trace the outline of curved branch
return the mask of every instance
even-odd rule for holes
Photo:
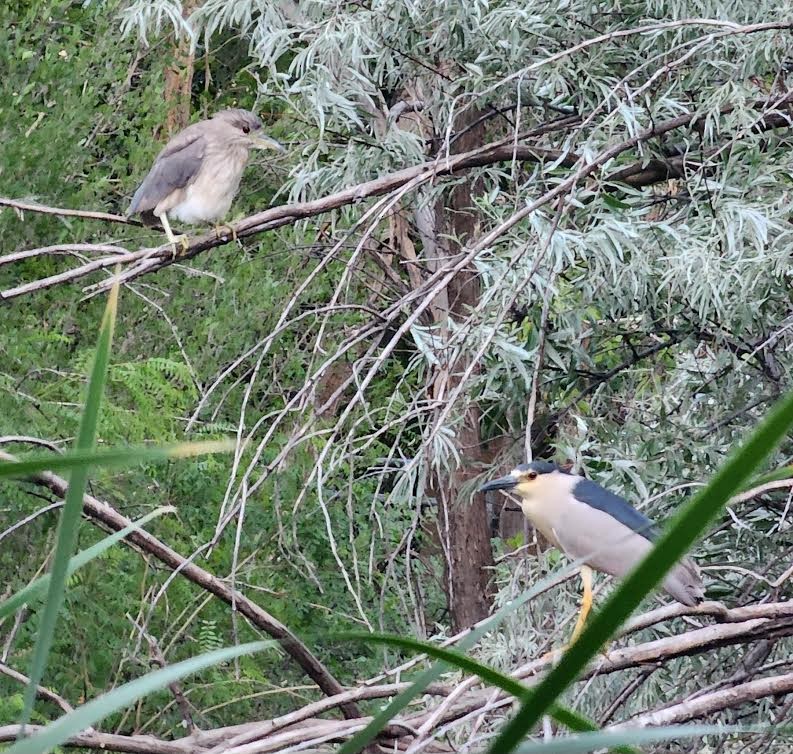
[[[331,696],[343,693],[344,688],[300,640],[283,624],[258,605],[241,593],[231,588],[216,577],[183,557],[148,532],[137,530],[124,539],[158,560],[170,569],[232,606],[248,619],[252,624],[279,641],[285,650],[326,695]],[[119,531],[130,525],[131,521],[107,504],[86,493],[83,500],[83,513],[94,523],[99,523],[113,531]],[[48,471],[30,477],[30,481],[47,488],[60,497],[64,497],[68,487],[68,481]],[[340,707],[347,718],[361,717],[356,703],[348,702]],[[0,450],[0,459],[15,462],[15,457]]]

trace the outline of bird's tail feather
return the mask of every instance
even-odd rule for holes
[[[677,564],[667,576],[664,582],[663,587],[669,594],[684,605],[692,607],[703,601],[704,597],[704,591],[701,574],[695,562],[689,558],[685,558]]]

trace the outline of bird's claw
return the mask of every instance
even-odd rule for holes
[[[226,234],[222,233],[222,229],[227,229],[229,232],[233,241],[238,242],[238,237],[236,231],[233,226],[226,224],[216,225],[214,231],[215,229],[216,238],[223,241]]]
[[[174,237],[171,240],[171,249],[172,253],[171,257],[171,261],[175,261],[186,253],[189,248],[189,241],[187,235],[182,234]],[[181,250],[177,247],[181,245]]]
[[[571,647],[574,642],[572,641],[556,649],[551,650],[547,652],[540,657],[540,662],[549,662],[555,666],[561,658],[564,653]],[[607,661],[610,661],[609,650],[609,645],[608,643],[599,649],[599,653],[602,658]]]

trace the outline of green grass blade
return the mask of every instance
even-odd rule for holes
[[[793,391],[776,405],[739,451],[733,454],[705,488],[684,506],[647,556],[613,593],[601,610],[595,614],[577,642],[565,653],[560,662],[531,693],[516,716],[506,725],[489,750],[494,754],[513,751],[542,716],[563,692],[579,675],[588,663],[668,571],[691,546],[741,485],[784,437],[793,424]]]
[[[342,640],[351,640],[397,647],[418,653],[423,653],[452,665],[466,672],[476,675],[486,682],[498,687],[516,697],[523,697],[530,689],[519,681],[501,673],[469,657],[458,650],[443,648],[429,642],[421,641],[416,639],[385,634],[361,632],[344,632],[333,637]]]
[[[64,506],[61,514],[48,594],[41,618],[29,676],[30,680],[25,690],[23,710],[20,721],[23,728],[30,719],[38,685],[42,679],[53,639],[59,612],[63,602],[68,564],[75,547],[83,499],[87,483],[88,466],[78,466],[72,470]],[[88,385],[87,396],[81,419],[76,446],[78,450],[91,450],[94,445],[100,407],[106,378],[118,301],[118,281],[110,291],[100,330],[96,352]]]
[[[443,648],[431,643],[412,638],[365,632],[345,632],[334,638],[386,645],[426,654],[469,673],[476,675],[484,681],[505,691],[520,699],[524,699],[531,692],[531,688],[513,678],[476,661],[459,651]],[[576,731],[598,731],[599,727],[593,721],[568,709],[554,704],[550,710],[550,715],[565,726]],[[630,754],[638,754],[636,750],[628,747],[618,747],[614,750]]]
[[[336,754],[357,754],[365,748],[392,719],[408,706],[412,699],[424,692],[426,688],[448,669],[448,665],[440,660],[419,674],[411,686],[396,696],[384,709],[380,711],[366,727],[342,745]],[[498,626],[506,617],[551,586],[562,577],[577,570],[583,562],[576,561],[559,571],[546,576],[517,598],[503,606],[486,621],[462,638],[457,644],[458,650],[464,651],[472,647],[491,630]]]
[[[67,579],[78,569],[103,553],[119,541],[132,532],[138,530],[153,518],[174,509],[170,507],[161,507],[151,512],[142,518],[119,531],[103,539],[92,546],[82,551],[70,559],[66,572]],[[37,598],[49,585],[51,578],[51,574],[45,574],[32,582],[0,604],[0,620],[11,614],[23,605]]]
[[[584,754],[611,747],[630,745],[638,746],[666,741],[678,741],[682,739],[709,735],[720,736],[740,734],[758,734],[772,732],[776,734],[789,735],[793,732],[793,728],[768,725],[756,726],[683,725],[682,725],[659,727],[628,729],[587,733],[545,742],[524,743],[515,750],[516,754]]]
[[[0,477],[25,477],[44,471],[55,471],[72,470],[88,466],[117,467],[129,466],[139,463],[160,461],[228,451],[234,447],[233,439],[184,443],[162,447],[146,446],[104,449],[100,450],[84,449],[73,451],[62,455],[50,454],[32,456],[12,462],[0,460]]]
[[[259,641],[217,650],[168,666],[125,684],[85,704],[60,718],[32,736],[20,740],[5,750],[3,754],[44,754],[65,741],[70,737],[94,725],[107,716],[134,703],[139,699],[188,675],[212,666],[277,645],[277,641]]]

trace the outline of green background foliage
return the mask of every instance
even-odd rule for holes
[[[185,265],[172,265],[124,290],[98,435],[100,447],[240,436],[249,440],[240,454],[92,472],[89,490],[133,519],[166,504],[177,510],[149,524],[150,531],[186,556],[215,538],[219,517],[251,487],[238,540],[234,521],[198,563],[237,584],[308,643],[335,676],[349,683],[372,676],[395,659],[394,650],[317,639],[341,630],[371,628],[422,637],[451,634],[437,482],[461,468],[472,477],[456,502],[466,505],[476,481],[522,458],[530,390],[537,389],[533,452],[567,461],[661,520],[671,517],[787,388],[793,363],[791,336],[790,134],[785,128],[756,134],[753,102],[785,85],[788,32],[714,37],[684,64],[674,61],[705,33],[694,27],[628,37],[529,71],[535,62],[596,34],[658,20],[729,15],[740,24],[784,20],[786,10],[771,3],[738,3],[729,11],[701,2],[628,3],[615,15],[588,4],[382,2],[367,4],[306,3],[301,23],[274,7],[257,14],[251,0],[207,0],[195,18],[200,34],[191,98],[192,120],[229,106],[253,107],[290,151],[286,158],[255,155],[232,211],[238,217],[289,200],[312,199],[438,155],[447,125],[473,92],[481,110],[508,114],[487,119],[487,140],[511,138],[519,104],[523,130],[570,112],[603,112],[584,128],[550,135],[545,146],[591,154],[681,112],[703,112],[702,126],[653,140],[616,158],[608,171],[686,150],[708,165],[707,177],[693,165],[684,178],[641,188],[581,182],[557,226],[554,206],[543,206],[475,258],[483,295],[461,320],[457,352],[481,362],[443,419],[431,398],[436,369],[452,349],[435,323],[420,319],[387,358],[377,359],[402,320],[397,319],[337,357],[374,311],[385,311],[408,287],[407,271],[397,257],[395,279],[383,277],[373,255],[394,252],[386,233],[355,263],[359,205],[211,250]],[[175,55],[169,22],[156,29],[151,15],[173,3],[41,1],[0,6],[0,145],[0,194],[54,206],[122,213],[165,138],[164,76]],[[149,661],[133,624],[144,621],[171,663],[261,636],[193,585],[164,571],[129,548],[117,547],[72,576],[44,682],[75,704],[145,673]],[[67,284],[0,304],[0,436],[30,435],[67,448],[77,433],[104,300]],[[790,598],[790,582],[770,587],[793,553],[788,497],[775,493],[730,508],[695,551],[707,574],[708,596],[735,605]],[[201,728],[273,717],[317,696],[285,654],[272,650],[201,671],[189,681],[189,698]],[[561,640],[578,595],[572,583],[539,596],[478,646],[478,659],[506,672]],[[116,243],[131,249],[160,244],[159,234],[139,228],[0,208],[0,254],[57,244]],[[570,174],[565,166],[526,162],[473,170],[482,234]],[[739,670],[740,654],[730,647],[663,665],[625,701],[625,717],[722,681]],[[49,566],[55,541],[56,512],[50,511],[0,541],[1,587],[13,593]],[[169,692],[161,690],[107,721],[107,730],[177,735],[183,722]],[[560,564],[560,555],[532,547],[523,556],[502,558],[491,570],[500,606]],[[28,669],[43,607],[36,601],[0,629],[4,662]],[[448,181],[414,191],[401,207],[427,278],[434,250],[417,228],[421,211],[448,197]],[[30,484],[0,481],[0,531],[53,500]],[[0,289],[70,269],[73,256],[45,255],[0,267]],[[566,701],[597,720],[621,692],[625,681],[609,675]],[[0,726],[18,721],[23,701],[17,682],[0,675]],[[475,454],[457,441],[473,405],[482,413],[477,430],[487,453]],[[404,127],[387,114],[397,102],[422,97],[418,127]],[[773,720],[776,708],[765,700],[746,713],[726,713],[724,722]],[[762,662],[783,667],[791,642],[770,644]],[[649,628],[640,638],[671,635],[689,625],[680,620]],[[297,321],[260,348],[288,306]],[[365,373],[377,366],[364,400],[346,412]],[[351,373],[357,378],[323,414],[317,409]],[[493,541],[500,556],[524,542],[523,532]],[[78,535],[81,549],[102,537],[84,522]],[[37,702],[33,722],[58,715],[52,704]],[[771,463],[790,462],[793,446],[788,438]],[[314,315],[335,297],[351,308]],[[313,386],[310,376],[327,359],[336,359]],[[299,300],[294,292],[316,271]]]

